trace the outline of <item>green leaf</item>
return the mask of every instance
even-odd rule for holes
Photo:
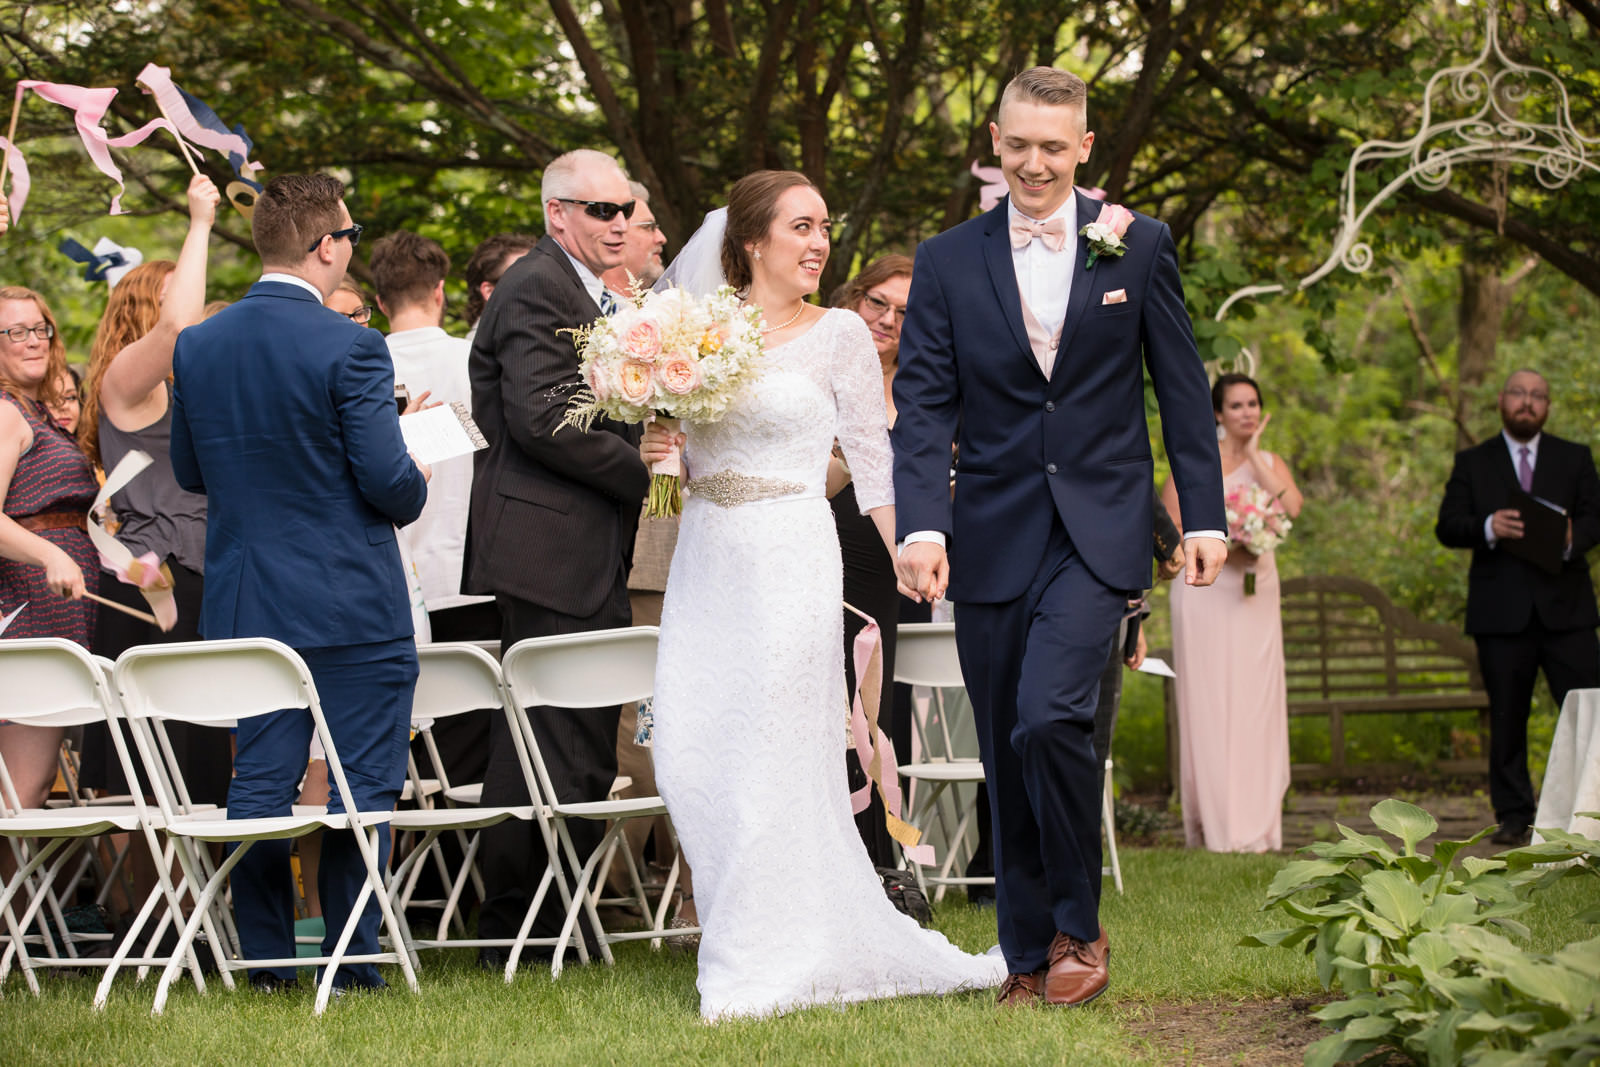
[[[1439,932],[1428,930],[1414,936],[1406,947],[1406,954],[1430,979],[1442,973],[1447,967],[1458,959],[1459,955],[1449,938]]]
[[[1267,890],[1270,903],[1275,903],[1284,898],[1307,889],[1323,884],[1324,880],[1343,871],[1346,864],[1325,860],[1293,860],[1283,867],[1273,879]]]
[[[1590,940],[1570,943],[1554,954],[1554,959],[1577,972],[1600,981],[1600,937]]]
[[[1420,888],[1405,872],[1393,870],[1371,872],[1362,879],[1363,890],[1377,912],[1396,926],[1402,934],[1415,926],[1420,919],[1425,907],[1425,901]]]
[[[1381,830],[1402,840],[1407,854],[1414,854],[1416,845],[1437,831],[1438,825],[1433,816],[1418,806],[1393,798],[1388,798],[1373,806],[1370,813],[1373,822]]]
[[[1368,1015],[1354,1019],[1344,1028],[1343,1033],[1347,1040],[1371,1040],[1391,1033],[1395,1028],[1395,1020],[1381,1015]]]
[[[1332,1002],[1311,1013],[1314,1018],[1327,1022],[1370,1015],[1382,1010],[1380,998],[1372,993],[1344,1000]]]
[[[1505,861],[1498,859],[1487,859],[1469,856],[1463,858],[1461,866],[1468,874],[1470,879],[1475,879],[1491,871],[1503,870],[1507,867]]]
[[[1237,944],[1241,947],[1276,947],[1291,948],[1315,933],[1314,928],[1302,925],[1291,929],[1268,931],[1244,936]]]
[[[1420,925],[1430,931],[1442,930],[1447,926],[1457,923],[1471,923],[1475,921],[1477,906],[1476,899],[1464,893],[1440,893],[1424,910]]]
[[[1341,1034],[1335,1033],[1319,1040],[1307,1048],[1304,1055],[1304,1067],[1335,1067],[1339,1064],[1354,1058],[1358,1043],[1349,1041]]]

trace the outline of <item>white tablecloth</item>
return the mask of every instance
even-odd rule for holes
[[[1569,691],[1558,718],[1533,826],[1560,829],[1600,840],[1600,820],[1578,817],[1577,812],[1600,812],[1600,689],[1577,689]]]

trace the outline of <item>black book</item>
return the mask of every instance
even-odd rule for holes
[[[1497,549],[1523,559],[1549,573],[1556,574],[1562,570],[1567,530],[1567,515],[1564,508],[1519,489],[1513,491],[1509,506],[1519,510],[1525,533],[1521,539],[1502,539],[1497,542]]]

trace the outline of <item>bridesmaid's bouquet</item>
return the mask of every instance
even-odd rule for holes
[[[1230,543],[1243,547],[1256,557],[1274,550],[1286,540],[1293,524],[1279,503],[1280,494],[1271,494],[1258,485],[1253,484],[1235,489],[1227,495],[1225,502]],[[1255,573],[1253,568],[1246,567],[1244,594],[1255,595]]]
[[[731,287],[725,286],[699,300],[677,287],[637,294],[615,314],[571,331],[579,354],[582,385],[572,398],[561,424],[585,431],[602,415],[627,423],[641,423],[653,415],[671,430],[682,420],[713,422],[725,416],[739,391],[753,375],[763,350],[759,311],[742,303]],[[653,518],[681,513],[677,458],[654,465],[647,515]]]

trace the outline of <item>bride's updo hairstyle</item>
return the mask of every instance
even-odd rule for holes
[[[776,215],[776,204],[781,195],[789,189],[802,186],[816,189],[814,183],[802,173],[793,171],[762,170],[748,175],[736,182],[729,193],[727,221],[720,255],[722,269],[728,283],[737,291],[746,291],[753,281],[751,259],[744,245],[758,243],[766,238]]]

